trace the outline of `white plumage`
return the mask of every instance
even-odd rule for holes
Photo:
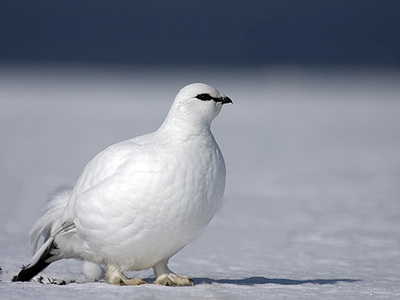
[[[107,282],[115,284],[140,284],[145,282],[139,278],[130,279],[124,276],[123,271],[154,268],[157,283],[167,285],[190,285],[194,284],[190,277],[176,275],[167,267],[168,259],[180,250],[197,236],[211,220],[221,203],[225,185],[225,166],[222,154],[210,130],[211,121],[218,115],[224,103],[232,103],[229,98],[221,94],[214,88],[206,84],[196,83],[185,87],[178,93],[164,122],[156,132],[112,145],[100,153],[89,162],[77,182],[73,190],[64,192],[55,197],[47,206],[34,225],[31,234],[32,245],[36,248],[41,235],[47,236],[46,242],[29,263],[14,279],[24,281],[29,280],[53,261],[65,258],[75,258],[105,265]]]

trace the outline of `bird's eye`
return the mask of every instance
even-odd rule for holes
[[[213,99],[209,94],[205,93],[204,94],[200,94],[195,97],[197,98],[204,101],[208,101]]]

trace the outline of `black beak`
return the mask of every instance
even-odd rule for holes
[[[233,102],[230,98],[226,96],[222,96],[221,98],[218,98],[216,102],[221,102],[222,104],[233,103]]]

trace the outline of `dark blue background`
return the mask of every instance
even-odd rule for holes
[[[58,1],[54,0],[38,1],[27,0],[21,1],[0,1],[0,33],[1,37],[0,62],[35,62],[114,63],[140,65],[247,65],[285,64],[314,65],[341,65],[400,66],[400,0],[291,0],[244,1],[208,0],[197,1],[181,0],[148,0],[126,1],[82,0]]]

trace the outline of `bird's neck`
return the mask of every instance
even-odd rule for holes
[[[176,139],[182,138],[185,139],[206,134],[207,135],[211,133],[211,126],[210,122],[206,122],[205,120],[193,118],[189,120],[185,118],[175,116],[169,114],[166,118],[164,122],[161,126],[158,131],[163,132],[163,134],[170,134]]]

